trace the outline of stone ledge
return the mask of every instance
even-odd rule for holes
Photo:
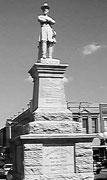
[[[39,77],[43,77],[41,76],[45,77],[44,76],[48,77],[49,75],[49,77],[54,76],[52,77],[56,76],[54,77],[59,77],[59,74],[62,78],[65,71],[68,66],[68,64],[49,64],[35,63],[32,67],[28,72],[32,77],[33,78],[37,77],[38,72],[39,73]]]
[[[98,135],[94,134],[89,134],[77,133],[79,134],[73,133],[75,134],[32,134],[22,135],[21,134],[20,139],[24,139],[22,140],[27,139],[54,139],[52,138],[56,139],[54,138],[58,139],[62,138],[63,139],[92,139],[96,137]]]

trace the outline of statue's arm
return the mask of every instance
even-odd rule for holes
[[[47,19],[47,21],[51,24],[55,24],[55,20],[48,16]]]
[[[51,24],[55,24],[55,20],[48,16],[39,15],[38,17],[38,21],[41,23],[47,22]]]
[[[41,24],[41,22],[46,22],[47,21],[45,17],[44,19],[44,16],[40,15],[38,16],[38,20]]]

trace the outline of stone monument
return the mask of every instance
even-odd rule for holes
[[[60,60],[54,59],[52,57],[52,50],[54,42],[52,38],[52,29],[51,25],[55,23],[55,21],[46,15],[49,10],[49,6],[46,2],[42,7],[44,14],[38,17],[42,29],[39,44],[39,57],[37,61],[29,71],[29,72],[33,79],[34,84],[33,93],[32,103],[30,109],[31,115],[28,122],[27,118],[23,120],[24,128],[24,133],[15,139],[15,148],[16,154],[15,159],[17,159],[15,169],[16,167],[16,180],[80,180],[94,180],[93,169],[93,163],[92,150],[91,146],[93,138],[94,138],[92,134],[86,134],[88,135],[82,133],[82,124],[81,120],[78,122],[73,121],[72,116],[72,112],[68,110],[65,98],[64,88],[64,84],[63,80],[65,71],[68,66],[67,64],[60,64]],[[49,48],[49,58],[46,57],[46,49],[47,45],[52,45]],[[48,36],[49,39],[45,39],[45,35]]]

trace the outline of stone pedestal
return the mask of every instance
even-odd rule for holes
[[[41,134],[30,134],[26,135],[22,135],[14,141],[16,152],[15,157],[17,172],[15,178],[15,180],[48,180],[94,180],[94,176],[93,172],[92,143],[91,143],[94,137],[94,135],[74,134],[61,134],[57,135],[53,134],[49,134],[45,135]]]
[[[16,174],[15,179],[18,180],[52,180],[79,180],[83,179],[92,180],[94,179],[93,170],[93,166],[92,151],[91,144],[93,137],[92,135],[88,135],[82,134],[82,126],[81,122],[74,122],[72,118],[72,112],[68,110],[65,98],[63,77],[66,69],[68,65],[59,63],[59,60],[45,60],[41,63],[35,63],[29,72],[32,77],[34,82],[33,97],[31,107],[30,109],[32,116],[28,123],[24,125],[24,134],[25,134],[14,140],[16,144],[15,148],[16,154],[15,160],[17,157],[16,164]],[[19,166],[19,161],[21,162]]]
[[[64,87],[63,79],[65,71],[68,66],[67,64],[57,64],[56,60],[55,62],[54,60],[50,63],[54,62],[54,63],[56,62],[56,64],[44,64],[46,60],[45,59],[44,63],[35,63],[33,67],[31,68],[29,72],[33,79],[34,83],[33,95],[32,104],[31,110],[32,112],[36,110],[44,112],[46,111],[53,112],[57,112],[61,111],[62,112],[67,111],[67,107],[65,98]],[[48,61],[46,62],[51,62],[49,61]]]
[[[35,63],[31,69],[30,68],[29,72],[32,77],[34,82],[33,97],[31,107],[31,112],[33,113],[33,117],[30,123],[26,124],[24,128],[25,132],[25,134],[31,133],[36,134],[61,134],[82,132],[82,126],[81,122],[73,122],[72,119],[72,112],[67,109],[67,104],[65,98],[64,86],[64,82],[63,80],[65,71],[68,66],[67,64],[59,64],[60,60],[54,60],[54,58],[51,62],[49,59],[45,60],[41,63]]]

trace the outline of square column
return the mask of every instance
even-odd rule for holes
[[[33,79],[34,85],[33,91],[33,95],[32,106],[31,111],[34,111],[38,109],[44,111],[65,111],[67,110],[67,106],[65,98],[64,85],[64,84],[63,80],[65,71],[68,66],[67,64],[51,64],[35,63],[29,72]]]

